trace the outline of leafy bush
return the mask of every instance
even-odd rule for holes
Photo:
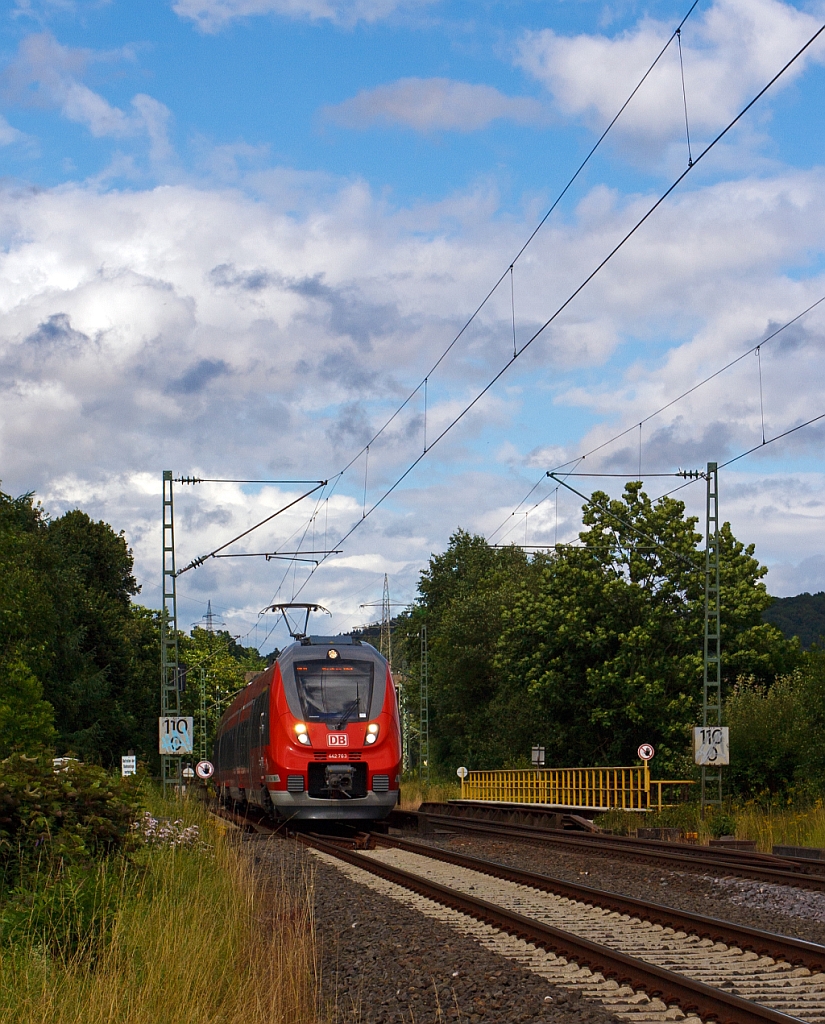
[[[796,800],[811,801],[825,790],[825,652],[814,650],[807,653],[802,664],[795,672],[780,678],[770,687],[748,678],[739,679],[725,703],[725,718],[730,727],[731,751],[730,780],[735,790],[766,805],[779,797],[793,796]]]
[[[134,779],[120,779],[95,766],[70,761],[62,770],[55,770],[51,758],[13,754],[0,763],[0,876],[4,888],[12,889],[24,880],[24,876],[39,868],[48,871],[54,866],[71,864],[86,865],[107,854],[132,849],[138,840],[131,828],[140,808],[138,784]]]

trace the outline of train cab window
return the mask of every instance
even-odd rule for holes
[[[370,661],[348,661],[340,659],[333,662],[325,660],[315,660],[295,663],[295,678],[302,709],[305,720],[322,722],[342,728],[348,721],[368,718],[372,698],[374,666]]]

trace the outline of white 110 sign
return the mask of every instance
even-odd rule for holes
[[[159,752],[163,755],[179,755],[193,752],[193,717],[179,716],[167,716],[159,718]]]
[[[714,766],[729,765],[730,761],[729,750],[729,727],[714,726],[712,727],[695,727],[693,731],[694,745],[694,759],[696,764],[702,766]]]

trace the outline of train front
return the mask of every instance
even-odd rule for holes
[[[397,701],[387,662],[371,645],[346,637],[307,637],[283,650],[276,665],[283,685],[275,688],[269,753],[276,764],[267,767],[266,787],[277,815],[293,819],[334,820],[373,820],[385,817],[397,803],[401,770],[401,736]]]

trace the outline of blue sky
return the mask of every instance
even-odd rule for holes
[[[124,529],[134,547],[147,604],[157,602],[160,470],[216,476],[333,477],[418,383],[509,262],[689,7],[664,3],[404,0],[184,0],[146,3],[21,0],[4,8],[0,49],[0,233],[0,388],[0,478],[6,491],[36,490],[52,510],[79,505]],[[823,174],[825,47],[820,41],[696,170],[570,307],[348,541],[344,555],[325,563],[301,592],[335,608],[337,629],[364,618],[359,601],[377,599],[385,571],[399,600],[413,597],[418,570],[459,525],[488,534],[509,517],[525,532],[520,499],[542,474],[632,425],[825,294]],[[428,382],[427,435],[431,440],[496,372],[511,353],[513,308],[519,344],[548,318],[688,163],[678,50],[672,45],[589,166],[526,252],[506,282]],[[753,357],[642,428],[642,465],[649,473],[723,460],[767,437],[825,410],[822,348],[825,308],[762,350],[762,404]],[[681,32],[693,157],[825,20],[825,6],[765,0],[709,0],[698,5]],[[822,429],[813,428],[730,470],[722,481],[723,513],[770,567],[769,586],[777,594],[824,588]],[[309,541],[323,518],[330,542],[369,508],[424,446],[422,393],[315,506],[302,505],[249,545],[251,551]],[[265,628],[256,613],[271,597],[288,598],[306,583],[304,568],[282,581],[272,564],[247,559],[211,563],[181,579],[181,597],[193,621],[208,599],[236,632]],[[180,557],[203,553],[289,499],[289,487],[250,490],[217,485],[180,497]],[[563,494],[526,515],[529,543],[571,539],[578,528],[578,502]],[[590,460],[594,468],[635,474],[640,439],[634,432]],[[696,487],[683,495],[697,513],[703,501]]]

